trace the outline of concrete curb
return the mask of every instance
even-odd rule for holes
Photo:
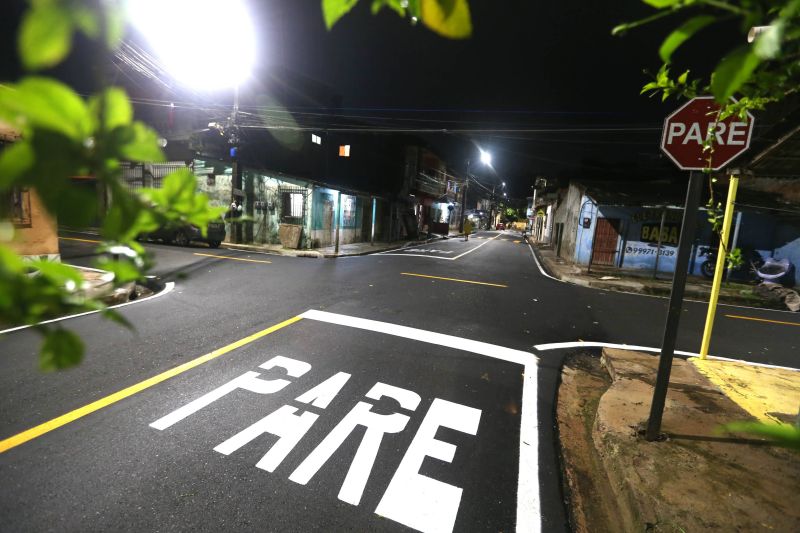
[[[564,282],[589,288],[633,294],[669,298],[672,288],[666,287],[650,286],[646,283],[639,281],[635,278],[629,278],[611,281],[587,279],[582,276],[562,273],[551,267],[550,260],[541,255],[536,244],[530,243],[544,271],[551,276]],[[743,297],[727,294],[720,294],[719,301],[721,303],[784,311],[781,306],[772,306],[767,302],[755,301],[751,298]],[[710,295],[710,290],[699,290],[688,285],[685,289],[685,297],[695,300],[707,302]]]

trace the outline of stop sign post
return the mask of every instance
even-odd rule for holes
[[[662,135],[661,148],[680,169],[691,171],[680,235],[674,275],[652,403],[645,436],[648,441],[658,440],[659,436],[682,307],[692,241],[694,237],[703,181],[702,169],[719,170],[749,148],[754,119],[749,113],[745,122],[733,116],[717,123],[719,106],[712,97],[698,97],[689,101],[666,118]],[[713,294],[718,288],[722,268],[715,275]],[[713,150],[705,149],[711,140]],[[732,207],[732,197],[727,204]],[[733,179],[731,191],[735,191]],[[711,307],[708,315],[714,315]]]

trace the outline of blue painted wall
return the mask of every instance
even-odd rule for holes
[[[620,235],[616,244],[615,266],[627,269],[651,271],[655,269],[657,246],[657,231],[653,229],[659,226],[661,218],[660,210],[636,207],[598,206],[589,197],[585,196],[581,199],[582,208],[579,214],[574,261],[579,264],[588,265],[591,255],[595,229],[598,217],[620,220]],[[794,282],[800,284],[800,225],[783,221],[769,214],[741,212],[737,246],[745,251],[754,249],[765,259],[770,256],[779,259],[787,258],[795,267],[793,271]],[[659,272],[669,273],[674,271],[677,252],[677,243],[673,241],[679,236],[680,221],[683,214],[682,209],[669,209],[667,213],[665,239],[662,245],[658,267]],[[712,229],[704,209],[698,212],[697,226],[690,259],[689,274],[701,276],[701,265],[707,259],[700,255],[701,249],[712,244]],[[590,223],[588,228],[584,228],[583,221],[588,218]],[[643,226],[648,227],[643,233]]]

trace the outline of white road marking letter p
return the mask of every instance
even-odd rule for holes
[[[281,390],[292,382],[284,379],[267,380],[259,378],[260,374],[256,372],[247,372],[176,410],[149,425],[155,429],[164,430],[237,389],[241,389],[260,394],[271,394]],[[278,367],[285,369],[288,376],[293,377],[300,377],[311,369],[311,364],[281,356],[277,356],[259,366],[266,370]]]

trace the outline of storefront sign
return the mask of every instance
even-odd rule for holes
[[[640,241],[651,243],[658,243],[660,239],[662,246],[677,246],[679,241],[680,231],[679,223],[665,223],[661,232],[661,222],[644,222],[641,227]]]

